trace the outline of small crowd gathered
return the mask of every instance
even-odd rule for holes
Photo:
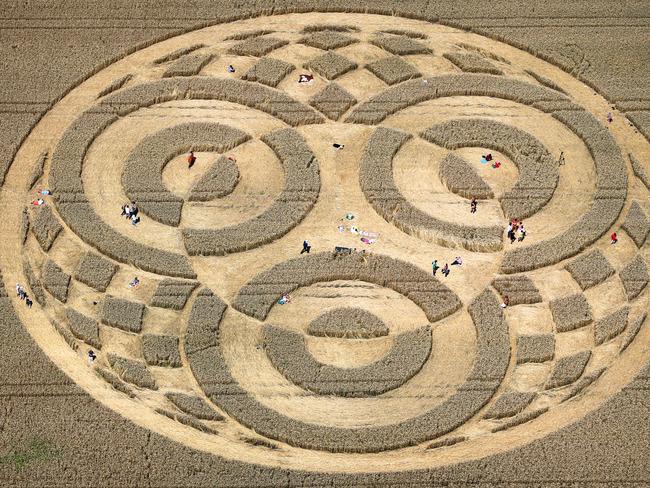
[[[31,309],[33,304],[33,302],[25,290],[23,286],[18,283],[16,285],[16,290],[17,296],[22,300],[26,302],[27,308]]]
[[[125,217],[131,221],[132,225],[137,225],[140,221],[140,217],[138,216],[139,210],[135,202],[131,202],[131,204],[126,204],[122,206],[122,210],[121,215]]]
[[[524,223],[516,219],[512,219],[507,228],[507,235],[512,245],[515,241],[522,242],[526,236],[526,231],[524,227]]]

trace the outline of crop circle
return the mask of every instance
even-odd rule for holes
[[[628,352],[643,329],[648,302],[648,207],[627,155],[649,147],[626,126],[606,125],[607,101],[567,73],[509,45],[446,26],[407,19],[365,14],[329,14],[303,13],[243,20],[190,32],[144,48],[101,70],[54,105],[24,142],[6,178],[12,192],[7,228],[21,229],[6,239],[0,258],[6,288],[22,283],[37,303],[29,313],[18,307],[21,320],[40,346],[77,383],[109,407],[148,428],[199,449],[262,464],[307,469],[326,463],[336,471],[391,470],[390,460],[405,455],[396,469],[416,469],[480,457],[551,433],[593,409],[624,384],[616,373],[631,368]],[[504,231],[511,220],[523,221],[528,234],[511,243]],[[119,213],[126,203],[140,208],[139,224]],[[44,206],[31,205],[34,188],[48,188]],[[620,234],[617,246],[610,244],[611,231]],[[477,213],[470,212],[470,199],[478,199]],[[186,162],[190,150],[198,157],[195,163]],[[89,348],[98,356],[88,363]]]

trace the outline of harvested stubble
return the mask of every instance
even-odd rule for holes
[[[388,34],[403,36],[408,37],[415,39],[421,39],[423,40],[429,38],[425,33],[415,31],[400,29],[388,29],[381,31],[381,33]]]
[[[650,278],[648,272],[646,263],[641,254],[637,254],[626,266],[619,271],[619,275],[626,292],[628,300],[631,300],[637,297],[647,285]]]
[[[227,37],[223,40],[243,40],[255,37],[259,37],[264,35],[273,33],[275,31],[264,29],[257,30],[247,31],[237,33]]]
[[[338,280],[358,280],[372,283],[390,288],[407,297],[421,307],[430,322],[434,322],[451,314],[460,308],[461,303],[456,294],[425,271],[409,263],[379,254],[366,255],[359,253],[345,255],[323,252],[288,260],[258,274],[242,287],[235,297],[232,306],[236,309],[259,320],[264,320],[281,295],[314,283]]]
[[[185,281],[170,279],[165,279],[159,283],[152,298],[151,305],[157,307],[167,308],[177,310],[182,310],[194,289],[198,286],[198,282],[194,281]]]
[[[443,221],[420,210],[407,201],[397,187],[393,177],[393,159],[398,150],[411,136],[403,132],[388,128],[380,127],[372,135],[364,151],[360,165],[359,175],[360,185],[365,197],[378,214],[404,232],[448,246],[460,245],[466,249],[484,251],[494,251],[502,248],[502,237],[503,231],[500,226],[484,227],[469,226]]]
[[[323,117],[310,107],[292,98],[284,92],[271,89],[265,86],[237,79],[228,79],[209,76],[167,78],[143,83],[120,91],[99,101],[99,106],[89,109],[95,111],[102,110],[115,112],[123,116],[141,108],[178,99],[196,99],[219,100],[241,104],[267,113],[292,126],[298,126],[323,122]]]
[[[118,265],[107,259],[93,252],[89,251],[84,255],[75,272],[74,278],[79,281],[101,292],[105,292],[107,288],[118,269]]]
[[[21,213],[21,221],[20,232],[21,244],[24,245],[27,239],[28,234],[30,226],[29,213],[28,208],[24,207]]]
[[[202,398],[198,396],[181,393],[167,393],[165,396],[178,408],[185,413],[203,420],[218,421],[223,421],[224,417],[211,408],[207,402]]]
[[[649,191],[650,189],[650,177],[645,170],[643,166],[634,155],[630,153],[629,157],[632,167],[634,173],[642,182]]]
[[[629,306],[625,306],[603,318],[595,322],[594,329],[594,340],[596,345],[599,345],[619,335],[625,328],[627,326],[629,310],[630,310]]]
[[[252,249],[268,243],[284,235],[299,224],[316,202],[320,189],[320,181],[319,164],[303,137],[294,129],[287,128],[275,131],[262,137],[262,141],[273,150],[282,164],[285,176],[283,191],[270,207],[261,214],[245,222],[219,229],[183,229],[184,244],[189,255],[220,255]]]
[[[95,113],[91,109],[78,117],[62,136],[53,154],[49,179],[50,188],[56,196],[59,212],[68,225],[80,238],[94,247],[104,254],[118,261],[131,264],[138,268],[164,275],[192,278],[197,277],[185,256],[145,246],[125,237],[104,222],[96,213],[85,197],[81,177],[83,163],[86,152],[96,137],[111,123],[118,118],[114,115],[106,112],[110,107],[94,108],[100,112]],[[127,89],[105,98],[110,100],[130,91]]]
[[[74,336],[92,346],[100,350],[102,346],[99,333],[99,326],[97,321],[69,307],[66,310],[66,319],[70,329]]]
[[[600,250],[595,250],[582,255],[571,262],[566,266],[566,270],[571,274],[573,278],[580,286],[584,290],[594,286],[604,281],[616,271],[614,269]]]
[[[526,73],[536,80],[536,81],[544,86],[559,92],[566,94],[564,90],[552,80],[543,76],[538,74],[531,70],[525,70]]]
[[[145,362],[149,365],[169,367],[180,367],[182,364],[179,349],[179,339],[175,336],[144,334],[142,337],[142,349]]]
[[[68,290],[71,278],[69,274],[65,273],[56,263],[48,259],[43,266],[41,273],[41,279],[43,286],[50,294],[63,303],[67,301]]]
[[[177,421],[183,424],[205,433],[216,434],[217,432],[213,429],[202,422],[188,415],[182,413],[174,412],[160,408],[154,408],[155,412]]]
[[[369,42],[393,54],[398,55],[423,54],[428,54],[432,52],[427,46],[419,42],[408,36],[385,33],[377,33],[375,37]]]
[[[285,77],[296,68],[293,64],[277,59],[263,57],[249,69],[242,77],[243,80],[251,81],[261,83],[275,88]]]
[[[553,334],[540,334],[538,335],[523,335],[518,337],[517,342],[517,364],[528,363],[539,363],[549,361],[553,359],[555,350],[555,339]]]
[[[42,176],[43,174],[45,162],[48,155],[48,151],[43,151],[39,156],[36,162],[31,175],[29,182],[29,187],[31,190],[34,186]]]
[[[388,335],[389,331],[388,327],[379,317],[368,311],[360,308],[348,307],[340,307],[324,313],[312,321],[309,325],[307,331],[309,335],[320,337],[357,338],[374,338]]]
[[[625,115],[643,135],[650,142],[650,111],[630,111],[625,113]]]
[[[41,282],[36,276],[30,264],[27,260],[23,260],[23,270],[26,277],[29,288],[34,297],[38,304],[44,307],[46,303],[46,299],[45,294],[42,287]]]
[[[404,384],[420,371],[427,360],[431,350],[431,330],[428,326],[394,336],[392,346],[388,353],[373,363],[357,368],[342,368],[318,362],[310,353],[302,333],[271,325],[266,327],[264,331],[265,350],[273,366],[295,385],[321,395],[330,395],[346,397],[372,397],[394,389]]]
[[[260,57],[289,43],[289,40],[281,39],[276,37],[264,35],[265,36],[260,36],[250,37],[237,44],[233,45],[228,51],[229,54],[244,56],[249,56]]]
[[[227,151],[249,140],[250,136],[241,130],[217,123],[207,122],[187,122],[166,128],[145,137],[131,152],[125,161],[121,181],[127,196],[137,203],[141,211],[151,218],[166,225],[178,226],[181,219],[183,199],[170,192],[162,182],[162,172],[167,163],[176,156],[190,150],[222,152]]]
[[[331,427],[303,422],[286,416],[261,404],[234,380],[218,345],[218,321],[215,330],[189,327],[185,342],[203,343],[207,341],[193,338],[194,334],[210,338],[210,344],[187,355],[194,375],[209,398],[240,422],[264,436],[282,441],[298,447],[336,452],[376,452],[414,445],[444,435],[453,430],[470,418],[491,398],[505,374],[509,360],[509,346],[508,329],[496,296],[487,289],[475,300],[470,309],[477,332],[476,360],[468,382],[460,386],[456,393],[441,404],[411,419],[393,425],[352,428]]]
[[[215,58],[215,55],[210,53],[199,53],[182,57],[169,66],[162,76],[164,77],[187,76],[192,76],[196,75],[209,63]]]
[[[206,46],[203,44],[195,44],[190,46],[176,50],[164,56],[154,60],[153,64],[161,64],[177,59],[201,48]]]
[[[451,52],[443,54],[443,57],[447,59],[455,65],[459,67],[462,71],[472,73],[486,73],[494,75],[503,75],[503,71],[495,66],[482,56],[476,53]]]
[[[486,96],[515,101],[522,104],[529,105],[542,101],[569,100],[566,96],[548,88],[513,79],[482,74],[463,73],[438,76],[426,78],[427,83],[417,80],[411,80],[390,88],[372,97],[357,107],[347,119],[348,122],[364,124],[378,124],[388,116],[408,107],[425,101],[452,96]]]
[[[336,83],[330,83],[322,90],[309,99],[309,104],[318,110],[331,120],[337,120],[350,108],[357,103],[357,99]]]
[[[590,306],[583,294],[580,293],[555,299],[548,303],[555,323],[557,332],[566,332],[588,325],[592,320],[592,315]]]
[[[309,46],[324,50],[331,50],[346,46],[356,42],[358,42],[358,40],[350,36],[339,31],[325,30],[310,33],[301,39],[299,42],[308,46]]]
[[[117,79],[112,82],[98,94],[97,98],[101,98],[109,94],[122,88],[132,79],[133,75],[132,74],[128,74],[124,76]]]
[[[191,189],[188,197],[188,201],[208,201],[228,195],[234,190],[239,180],[240,175],[236,164],[230,159],[224,156],[220,156],[212,165],[208,170]]]
[[[644,244],[650,230],[650,221],[646,215],[638,201],[633,201],[625,220],[622,225],[622,227],[634,241],[637,247],[641,248]]]
[[[420,77],[421,75],[416,68],[399,56],[393,56],[384,58],[366,65],[366,69],[383,81],[389,85],[391,85],[411,79]]]
[[[531,411],[519,414],[512,418],[505,421],[499,425],[492,429],[492,432],[499,432],[530,421],[536,418],[545,413],[549,410],[549,407],[545,407],[537,409]]]
[[[78,345],[75,337],[69,329],[62,325],[57,321],[52,321],[53,326],[71,348],[73,351],[77,351]]]
[[[435,441],[431,443],[427,446],[427,449],[433,449],[443,447],[447,447],[458,443],[467,440],[467,436],[451,436],[445,438],[441,440]]]
[[[440,163],[439,168],[439,176],[442,182],[453,192],[467,199],[476,198],[482,200],[489,199],[494,197],[493,191],[489,186],[479,175],[474,168],[463,158],[453,153],[449,153]]]
[[[199,293],[195,300],[190,313],[185,341],[185,351],[188,355],[216,345],[219,324],[227,307],[225,303],[208,289],[202,289]]]
[[[527,304],[532,304],[542,302],[542,297],[537,288],[529,277],[525,275],[512,275],[514,276],[500,277],[495,278],[492,284],[502,297],[508,296],[510,305]]]
[[[509,390],[498,396],[498,397],[485,414],[483,418],[492,419],[499,419],[507,417],[511,417],[523,411],[533,400],[536,396],[536,392],[524,392],[513,390]]]
[[[142,328],[142,320],[145,308],[144,304],[120,298],[114,297],[110,295],[106,295],[103,306],[102,313],[102,322],[108,325],[116,327],[129,332],[139,333]]]
[[[352,70],[356,69],[358,65],[354,62],[349,60],[343,56],[331,51],[329,51],[309,61],[304,67],[314,71],[329,80],[333,80]]]
[[[107,357],[110,365],[122,380],[140,387],[156,390],[157,388],[154,378],[149,371],[148,371],[144,362],[126,358],[116,355],[112,353],[108,353]]]
[[[63,227],[55,216],[50,206],[44,205],[35,210],[32,218],[31,219],[31,228],[39,244],[44,251],[48,251],[59,234],[63,229]]]
[[[551,389],[567,385],[576,381],[582,374],[591,356],[591,351],[587,350],[572,355],[563,357],[556,360],[554,367],[546,384],[545,389]]]
[[[518,180],[512,188],[501,196],[500,201],[505,215],[510,219],[524,219],[534,214],[543,208],[553,196],[559,179],[558,163],[545,146],[534,136],[518,128],[491,120],[471,118],[467,119],[457,119],[435,125],[423,132],[421,136],[428,141],[451,150],[467,147],[482,147],[500,151],[510,158],[519,170]]]
[[[96,367],[95,371],[100,377],[106,381],[116,390],[127,395],[133,399],[136,395],[132,388],[126,384],[116,375],[112,372],[106,369],[100,367]]]
[[[312,24],[306,26],[302,29],[302,33],[307,33],[323,31],[349,32],[356,32],[360,31],[360,28],[356,26],[339,24]]]
[[[567,389],[567,394],[563,401],[565,401],[577,395],[590,385],[602,375],[606,368],[601,368],[596,370],[595,370],[590,373],[586,374]]]
[[[623,338],[620,349],[620,352],[622,352],[629,346],[636,336],[640,330],[647,317],[647,312],[641,312],[633,319],[629,322],[629,326],[625,335]]]

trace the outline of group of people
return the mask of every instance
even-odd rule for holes
[[[37,206],[41,206],[45,204],[45,200],[41,197],[44,196],[50,196],[51,194],[50,190],[44,189],[38,189],[37,192],[38,198],[32,201],[31,204]]]
[[[131,220],[132,225],[136,225],[139,223],[140,219],[138,215],[139,210],[135,202],[131,202],[131,204],[126,204],[122,206],[121,216],[123,216],[127,219]]]
[[[16,292],[18,297],[26,303],[27,307],[31,309],[33,304],[33,302],[23,287],[23,286],[18,283],[16,285]]]
[[[441,273],[446,277],[448,277],[450,270],[450,265],[447,263],[441,268]],[[434,277],[440,267],[437,260],[432,261],[432,271]],[[461,256],[456,256],[452,262],[451,266],[456,265],[461,266],[463,262]]]
[[[494,160],[494,159],[491,153],[487,153],[489,154],[483,155],[481,157],[481,163],[484,164],[491,163],[492,168],[497,169],[501,166],[501,162]]]
[[[507,228],[507,235],[510,240],[511,244],[517,241],[521,242],[525,239],[526,233],[523,222],[519,222],[516,218],[510,221],[510,222]]]

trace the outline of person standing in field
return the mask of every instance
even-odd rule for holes
[[[613,233],[612,233],[610,237],[611,239],[611,244],[616,244],[618,242],[617,233],[615,232]]]
[[[303,243],[303,248],[300,254],[306,253],[310,253],[311,246],[309,244],[307,240],[304,240]]]
[[[445,264],[441,271],[444,276],[446,277],[449,275],[450,271],[448,263],[445,263]]]
[[[440,268],[437,262],[437,260],[434,260],[432,263],[432,270],[433,276],[435,276],[438,269]]]
[[[477,209],[477,201],[475,197],[473,197],[470,204],[470,212],[472,213],[476,213]]]
[[[191,169],[195,163],[196,162],[196,158],[194,154],[194,151],[190,151],[190,152],[187,159],[188,163],[188,169]]]
[[[511,243],[513,243],[516,239],[515,233],[517,229],[516,225],[512,222],[508,225],[507,235]]]

